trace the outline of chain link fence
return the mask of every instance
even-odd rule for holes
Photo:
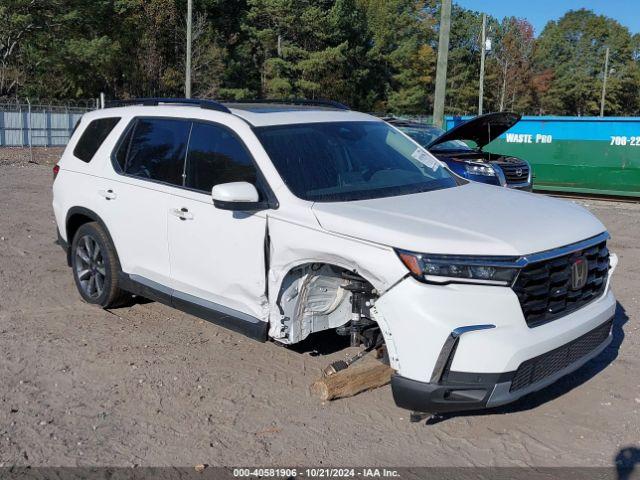
[[[66,145],[76,124],[83,114],[98,108],[99,99],[79,100],[72,100],[64,102],[42,100],[14,99],[0,98],[0,147],[62,147]],[[432,116],[404,115],[398,115],[376,112],[374,115],[428,123],[432,123]]]
[[[0,147],[53,147],[66,145],[76,124],[83,114],[96,108],[97,102],[94,100],[69,102],[64,104],[58,104],[50,102],[38,102],[15,100],[0,100]]]

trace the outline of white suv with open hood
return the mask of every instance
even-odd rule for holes
[[[85,114],[55,170],[53,206],[60,237],[80,293],[86,301],[105,307],[113,306],[132,293],[159,301],[258,339],[293,345],[315,332],[333,329],[368,349],[382,347],[395,374],[391,385],[397,405],[419,412],[443,412],[503,405],[549,384],[598,355],[609,343],[616,302],[608,284],[618,259],[608,252],[606,228],[587,210],[567,201],[470,182],[458,177],[406,135],[377,118],[329,102],[225,103],[191,100],[149,99]]]

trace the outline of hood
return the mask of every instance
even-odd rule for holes
[[[464,186],[410,195],[341,203],[315,203],[312,208],[322,228],[328,231],[396,248],[425,253],[442,254],[520,256],[560,247],[598,235],[606,230],[599,220],[585,209],[569,201],[477,183],[470,182]]]
[[[478,148],[482,148],[507,131],[521,119],[521,115],[511,112],[498,112],[478,116],[457,125],[440,136],[427,145],[426,148],[429,149],[439,144],[453,140],[471,140],[475,142]]]

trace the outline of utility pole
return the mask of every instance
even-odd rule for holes
[[[451,0],[442,0],[441,11],[441,16],[439,36],[439,44],[437,61],[436,82],[434,98],[433,121],[435,125],[442,127],[443,123],[447,76],[447,68],[450,30],[451,16]]]
[[[185,98],[191,98],[191,72],[192,50],[192,0],[187,0],[187,36],[186,43],[187,41],[186,50],[185,87]]]
[[[605,56],[605,62],[603,78],[603,82],[601,100],[600,117],[604,117],[605,104],[606,92],[606,88],[608,72],[610,50],[607,46]]]
[[[479,88],[478,111],[478,115],[483,115],[483,105],[484,85],[485,63],[486,41],[486,14],[482,13],[482,23],[481,46],[481,54],[480,73]]]

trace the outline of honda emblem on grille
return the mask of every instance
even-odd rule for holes
[[[521,177],[523,173],[523,169],[522,168],[518,168],[515,170],[516,176]]]
[[[574,261],[571,267],[571,290],[578,290],[582,289],[586,285],[588,277],[588,262],[586,258],[582,257],[577,257]]]

